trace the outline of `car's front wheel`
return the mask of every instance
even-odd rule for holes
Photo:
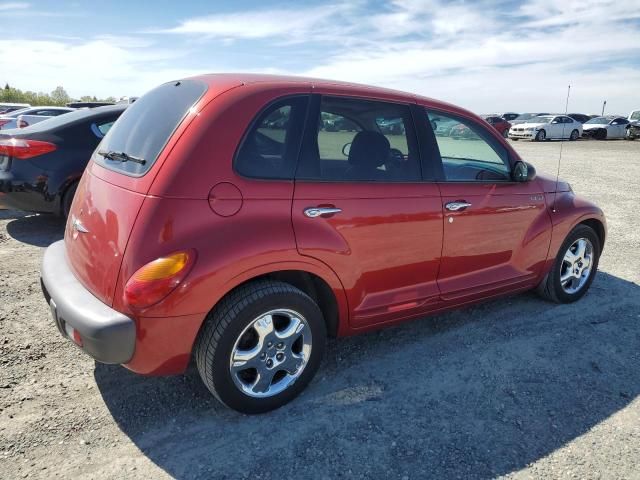
[[[599,237],[591,227],[581,224],[574,228],[566,238],[561,247],[551,270],[537,288],[538,293],[543,297],[557,303],[571,303],[581,298],[588,290],[595,276],[597,270],[601,248]]]
[[[261,281],[247,284],[238,288],[222,300],[209,315],[196,343],[195,352],[196,362],[201,378],[210,391],[224,404],[240,412],[252,414],[265,412],[278,408],[295,398],[307,385],[317,370],[323,355],[326,338],[326,327],[322,313],[314,301],[302,291],[287,283],[272,281]]]
[[[535,141],[545,141],[546,139],[546,134],[545,130],[539,130],[536,135],[535,137]]]

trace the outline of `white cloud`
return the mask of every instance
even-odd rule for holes
[[[104,96],[139,95],[159,84],[172,79],[203,73],[217,69],[215,64],[201,70],[182,68],[174,65],[183,53],[170,50],[160,50],[149,48],[141,48],[135,43],[128,43],[121,37],[118,42],[107,37],[87,41],[83,43],[69,43],[61,41],[17,40],[0,40],[0,82],[7,82],[23,90],[42,91],[51,91],[58,85],[63,85],[71,96],[94,95]]]
[[[28,3],[22,2],[3,2],[5,3],[0,3],[0,13],[8,11],[28,9],[30,5]]]
[[[318,35],[320,31],[329,27],[328,20],[333,19],[352,8],[347,5],[324,5],[320,7],[260,10],[237,13],[211,15],[185,20],[175,27],[155,31],[154,33],[201,35],[229,40],[241,39],[285,38],[291,40],[303,41],[311,34]]]

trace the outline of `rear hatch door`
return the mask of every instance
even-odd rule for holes
[[[208,87],[203,80],[192,79],[164,84],[144,95],[127,109],[109,131],[96,149],[77,191],[66,227],[65,240],[68,259],[78,279],[97,297],[107,304],[112,306],[117,279],[126,247],[138,213],[142,205],[157,169],[153,169],[154,163],[162,161],[163,151],[176,131],[189,115],[191,109],[204,95]]]

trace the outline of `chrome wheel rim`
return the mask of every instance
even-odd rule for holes
[[[312,346],[311,330],[307,321],[300,313],[287,309],[278,309],[266,312],[253,320],[240,334],[232,349],[229,368],[233,381],[237,388],[250,397],[259,398],[271,397],[282,392],[292,385],[301,375],[309,360]]]
[[[591,274],[592,270],[594,249],[591,241],[585,238],[579,238],[569,247],[564,256],[560,269],[560,282],[564,291],[569,294],[574,294],[581,290],[587,282]]]

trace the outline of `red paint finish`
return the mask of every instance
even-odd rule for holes
[[[463,211],[453,212],[445,210],[444,236],[441,265],[438,282],[444,300],[450,300],[495,289],[514,287],[520,284],[533,284],[539,278],[543,262],[549,249],[551,222],[546,208],[542,186],[535,180],[527,183],[441,183],[442,204],[462,200],[472,204]]]
[[[343,283],[352,314],[351,326],[356,328],[387,321],[400,312],[409,314],[418,311],[425,311],[428,305],[438,299],[439,293],[436,283],[442,242],[442,213],[438,188],[435,184],[396,184],[386,185],[341,183],[313,183],[297,182],[292,217],[300,254],[318,259],[334,270]],[[341,214],[325,218],[308,218],[303,213],[307,207],[334,206],[342,209]]]
[[[242,283],[276,272],[304,272],[327,284],[335,298],[339,337],[489,298],[532,288],[545,276],[565,236],[579,221],[597,221],[606,229],[603,213],[594,205],[576,197],[563,181],[553,202],[556,181],[542,176],[528,183],[452,183],[431,181],[389,184],[248,179],[233,170],[233,158],[247,128],[264,107],[282,96],[320,94],[342,95],[415,104],[482,122],[478,117],[453,105],[389,90],[309,79],[246,75],[213,75],[200,77],[210,87],[173,134],[149,172],[141,177],[129,177],[90,162],[79,186],[65,234],[68,258],[77,277],[97,298],[135,319],[137,330],[135,355],[125,367],[143,374],[176,374],[186,369],[198,333],[209,312],[229,292]],[[134,312],[124,299],[124,285],[141,266],[169,253],[187,250],[197,251],[197,260],[183,281],[162,302]],[[303,214],[306,207],[337,206],[341,213],[312,219]],[[521,159],[490,124],[486,131],[506,148],[513,163]],[[443,206],[459,199],[473,204],[462,212],[449,212]],[[73,228],[74,218],[90,231],[84,235]],[[423,157],[423,164],[440,160]]]

